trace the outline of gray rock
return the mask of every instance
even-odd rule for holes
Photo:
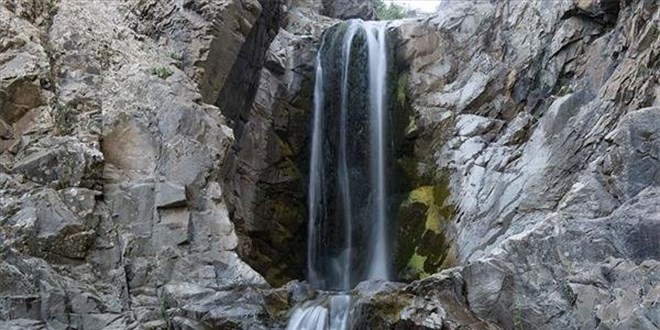
[[[38,329],[283,328],[290,308],[315,298],[314,290],[296,282],[276,290],[269,287],[303,275],[305,176],[312,80],[316,50],[323,30],[338,21],[322,16],[374,18],[369,1],[323,1],[321,6],[306,0],[284,1],[229,0],[97,2],[13,0],[0,4],[0,109],[0,329]],[[407,285],[386,283],[364,284],[355,291],[355,328],[479,329],[518,328],[561,329],[591,328],[655,329],[659,322],[659,165],[657,39],[658,6],[653,0],[611,1],[565,1],[549,7],[546,0],[487,2],[450,1],[438,15],[395,22],[390,29],[402,39],[396,45],[413,120],[404,137],[412,171],[423,175],[415,184],[447,190],[442,206],[452,210],[442,230],[448,244],[446,266],[457,266]]]
[[[45,323],[41,321],[25,319],[11,319],[13,320],[0,321],[0,325],[3,329],[12,330],[22,330],[27,329],[40,330],[47,329]]]
[[[375,20],[376,17],[372,2],[367,0],[322,0],[323,8],[321,12],[324,15],[345,20],[348,19],[359,18],[365,20]]]
[[[441,274],[437,274],[420,281],[414,282],[407,286],[400,284],[382,284],[378,286],[370,285],[367,291],[362,290],[364,283],[359,285],[357,289],[357,297],[354,302],[354,311],[352,315],[352,329],[371,329],[375,328],[390,329],[460,329],[467,327],[474,329],[498,329],[493,325],[489,324],[475,317],[465,303],[464,283],[459,273],[447,270]]]
[[[71,259],[84,259],[95,238],[93,219],[86,217],[94,207],[94,202],[85,210],[73,209],[66,205],[55,190],[46,190],[41,193],[35,194],[26,204],[24,209],[19,212],[5,224],[14,232],[15,237],[9,244],[28,253],[33,253],[54,260],[60,261],[60,258]]]
[[[200,86],[200,90],[205,102],[212,103],[224,85],[241,50],[263,9],[258,0],[236,0],[183,2],[167,1],[129,1],[129,5],[135,16],[129,25],[139,33],[156,38],[164,37],[169,41],[163,45],[169,49],[172,59],[184,65],[194,65],[189,72]]]
[[[451,274],[465,281],[464,305],[480,319],[505,328],[654,328],[645,315],[655,310],[646,303],[657,289],[654,284],[642,284],[656,266],[658,249],[647,244],[657,239],[659,212],[650,202],[658,188],[657,137],[657,94],[647,80],[658,81],[658,69],[647,70],[639,58],[645,58],[658,42],[655,38],[637,41],[652,34],[654,24],[638,23],[636,33],[629,30],[631,20],[642,16],[657,19],[657,4],[644,0],[624,3],[587,1],[563,2],[555,6],[544,6],[542,1],[520,2],[451,2],[438,15],[396,22],[393,28],[401,34],[400,54],[407,64],[408,92],[418,129],[409,132],[417,169],[434,165],[432,184],[449,183],[450,203],[456,207],[451,224],[443,230],[451,244],[449,251],[458,267]],[[612,269],[614,263],[641,283],[624,283],[598,273],[600,269]],[[626,291],[644,293],[633,298],[622,293]],[[450,303],[440,305],[447,311]]]
[[[222,167],[234,137],[217,107],[212,104],[221,92],[244,44],[248,42],[265,49],[269,40],[251,36],[263,11],[259,2],[238,0],[219,3],[186,1],[108,3],[83,4],[75,1],[9,1],[0,6],[0,24],[7,35],[0,47],[1,62],[0,105],[3,109],[0,142],[0,246],[3,256],[0,266],[0,328],[99,329],[157,328],[171,324],[205,324],[200,313],[188,322],[179,322],[183,316],[164,309],[158,288],[168,285],[193,283],[208,291],[238,293],[231,290],[248,286],[254,288],[253,310],[264,310],[261,290],[268,284],[233,252],[239,243],[218,183]],[[214,318],[224,319],[222,310]]]
[[[317,43],[324,28],[337,22],[302,8],[294,8],[288,14],[288,24],[285,30],[280,30],[267,50],[265,66],[260,73],[254,93],[254,101],[246,106],[245,111],[235,112],[240,108],[230,103],[223,106],[223,112],[233,123],[236,141],[227,159],[224,187],[229,210],[243,244],[238,245],[238,253],[274,285],[282,285],[293,279],[304,277],[304,225],[305,200],[303,174],[305,170],[309,135],[308,124],[312,99],[313,82]]]
[[[156,207],[161,208],[168,208],[185,206],[186,202],[185,188],[183,186],[170,182],[164,182],[156,185]]]
[[[34,150],[24,154],[20,153],[13,168],[14,173],[20,174],[37,183],[54,187],[68,187],[81,186],[89,188],[96,188],[99,182],[104,156],[97,150],[80,143],[65,138],[59,141],[55,140],[43,146],[33,146]]]

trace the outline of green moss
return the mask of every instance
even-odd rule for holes
[[[376,296],[373,302],[373,306],[375,307],[376,313],[381,319],[386,320],[396,320],[400,319],[400,314],[403,309],[410,304],[413,297],[409,294],[401,293],[384,293]]]
[[[422,256],[416,253],[415,252],[409,260],[406,268],[412,278],[421,278],[428,277],[430,274],[425,271],[425,265],[427,260],[427,256]]]
[[[440,184],[439,185],[425,186],[421,186],[410,192],[408,199],[405,203],[420,203],[425,205],[428,207],[425,224],[427,229],[436,232],[441,232],[441,220],[448,220],[453,214],[453,207],[449,205],[445,205],[445,202],[450,195],[449,186]]]
[[[412,178],[416,177],[418,171],[417,166],[417,162],[414,158],[408,157],[405,157],[397,159],[397,164],[400,170],[402,170],[404,175],[408,178]]]
[[[409,196],[407,203],[420,203],[425,205],[428,207],[426,217],[425,226],[427,230],[431,230],[436,232],[440,231],[440,215],[439,210],[442,206],[444,199],[437,200],[436,197],[440,194],[436,194],[436,190],[440,190],[441,188],[434,186],[422,186],[412,191]]]
[[[438,184],[418,187],[410,192],[407,198],[401,205],[399,215],[399,228],[398,235],[399,245],[397,261],[398,266],[402,269],[401,276],[404,280],[411,280],[425,277],[439,271],[448,255],[449,245],[443,233],[444,224],[451,219],[454,213],[454,207],[447,203],[450,192],[447,184]]]
[[[447,202],[450,195],[449,186],[436,165],[420,158],[420,151],[416,139],[419,129],[416,123],[410,95],[410,77],[407,72],[408,65],[403,58],[393,58],[394,65],[389,72],[392,82],[389,88],[392,107],[392,130],[396,162],[395,166],[397,174],[395,178],[399,202],[396,214],[397,230],[396,266],[399,271],[399,278],[403,280],[414,280],[438,272],[447,258],[449,245],[443,231],[448,221],[453,217],[454,207]],[[397,47],[402,41],[398,35],[392,35],[391,40],[399,37],[398,41],[390,43],[390,47]],[[392,54],[397,54],[395,49],[391,49]]]
[[[276,136],[277,149],[278,155],[281,158],[279,159],[286,158],[295,156],[289,145],[283,141],[283,140]]]

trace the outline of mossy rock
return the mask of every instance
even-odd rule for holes
[[[400,319],[400,315],[403,309],[408,305],[409,305],[413,298],[413,296],[409,294],[401,293],[395,292],[397,293],[386,293],[377,295],[372,301],[377,312],[382,316],[387,319],[396,320]]]
[[[447,184],[439,184],[418,187],[411,191],[400,207],[397,217],[398,222],[397,239],[398,245],[396,263],[399,270],[399,277],[404,280],[413,280],[425,277],[440,271],[448,255],[449,244],[443,232],[445,225],[452,217],[454,213],[454,207],[447,202],[450,192]]]
[[[405,308],[410,305],[414,297],[413,295],[399,291],[393,292],[383,292],[371,297],[366,301],[358,304],[356,308],[359,313],[356,322],[353,326],[359,329],[395,329],[394,324],[401,319],[401,315]]]
[[[299,233],[303,227],[301,219],[304,219],[304,204],[290,202],[291,197],[281,194],[278,198],[274,198],[264,201],[262,212],[272,221],[269,229],[259,233],[258,238],[256,233],[252,235],[255,246],[252,247],[250,254],[253,266],[264,276],[271,285],[276,286],[282,285],[294,278],[298,278],[302,272],[301,263],[304,259],[305,236]]]
[[[412,89],[410,85],[409,65],[404,58],[396,57],[390,73],[390,102],[393,106],[392,121],[393,147],[395,162],[393,167],[397,173],[393,190],[397,197],[395,214],[397,223],[395,231],[397,245],[395,256],[395,264],[400,280],[411,281],[431,275],[450,265],[453,253],[445,232],[455,214],[455,207],[449,202],[450,192],[448,180],[449,174],[438,168],[433,159],[420,156],[430,154],[420,149],[429,146],[421,146],[418,139],[422,136],[429,139],[415,121],[415,111],[412,106]],[[396,34],[391,36],[392,40],[397,40],[390,47],[395,47],[406,41]]]

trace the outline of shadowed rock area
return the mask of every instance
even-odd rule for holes
[[[162,0],[83,1],[73,0],[4,0],[0,4],[0,329],[282,329],[293,308],[321,295],[297,280],[304,279],[310,120],[315,61],[322,33],[342,19],[376,17],[369,1],[255,0]],[[351,326],[356,329],[657,329],[660,325],[660,97],[660,10],[655,0],[450,1],[436,14],[389,23],[396,59],[390,84],[396,171],[395,219],[397,278],[406,283],[366,282],[356,287]]]

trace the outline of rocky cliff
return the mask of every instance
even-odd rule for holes
[[[342,18],[373,17],[373,9],[364,2],[241,0],[126,0],[122,1],[4,0],[0,5],[0,319],[1,329],[273,329],[283,327],[290,308],[315,294],[307,287],[291,280],[303,278],[306,176],[314,59],[322,32]],[[654,0],[452,2],[435,16],[392,22],[390,32],[397,37],[397,78],[392,83],[402,130],[396,159],[407,180],[400,193],[397,257],[401,279],[421,279],[410,284],[363,284],[357,289],[355,328],[452,329],[461,326],[478,329],[656,329],[660,324],[660,108],[659,9]]]
[[[0,207],[0,328],[101,329],[195,327],[203,326],[230,327],[250,319],[255,326],[266,312],[267,281],[239,258],[237,228],[230,220],[225,200],[228,189],[223,186],[223,169],[236,138],[215,101],[228,86],[234,69],[246,63],[244,48],[252,47],[257,72],[263,65],[263,57],[282,21],[283,3],[271,1],[135,1],[4,1],[0,7],[2,30],[1,106]],[[252,85],[259,77],[247,74],[241,82]]]
[[[462,324],[473,328],[538,329],[656,329],[659,323],[660,225],[660,106],[659,10],[657,1],[504,1],[450,2],[437,16],[400,22],[394,28],[400,35],[401,56],[408,66],[403,80],[406,86],[405,101],[409,103],[413,113],[406,137],[413,152],[399,161],[412,164],[412,173],[423,174],[402,210],[416,204],[436,221],[429,225],[407,263],[422,276],[437,272],[437,258],[443,261],[440,267],[457,266],[400,289],[386,288],[379,294],[365,294],[362,321],[379,327],[414,324],[422,328],[453,328]],[[424,239],[440,233],[442,244]],[[438,206],[449,208],[445,215],[438,216]],[[487,326],[474,320],[474,316],[491,323]],[[398,312],[392,313],[392,305],[399,302]],[[401,219],[404,232],[410,220]],[[446,256],[436,255],[444,247]],[[447,193],[430,194],[431,189]]]

